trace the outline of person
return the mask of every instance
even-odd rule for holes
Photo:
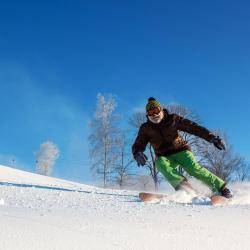
[[[150,97],[146,106],[146,111],[147,121],[140,126],[138,134],[132,147],[132,151],[134,158],[139,166],[143,166],[147,163],[147,158],[144,152],[148,143],[152,144],[156,157],[156,166],[159,172],[161,172],[174,189],[177,190],[192,188],[186,177],[181,174],[176,168],[180,165],[191,176],[192,176],[204,183],[213,191],[227,198],[231,198],[233,193],[226,187],[226,182],[212,173],[207,169],[199,164],[195,158],[188,143],[179,135],[178,131],[186,132],[199,137],[213,144],[219,150],[225,150],[225,145],[219,136],[216,136],[207,129],[190,120],[184,118],[176,114],[170,114],[168,110],[161,107],[160,103],[155,98]]]

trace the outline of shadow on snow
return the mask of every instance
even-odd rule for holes
[[[73,192],[83,193],[90,194],[106,195],[122,197],[138,197],[134,195],[119,194],[115,194],[102,192],[81,190],[77,189],[70,189],[58,187],[49,186],[45,186],[32,184],[24,184],[8,182],[0,182],[0,185],[3,186],[10,186],[26,188],[34,188],[50,190],[60,191]]]

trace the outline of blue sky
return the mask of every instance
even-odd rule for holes
[[[250,160],[249,148],[250,134],[249,130],[250,50],[250,4],[246,1],[93,1],[9,1],[1,2],[0,11],[0,110],[1,114],[0,131],[0,159],[2,163],[8,162],[12,157],[16,157],[16,164],[23,169],[34,170],[34,152],[43,141],[51,140],[57,144],[61,152],[54,171],[54,176],[83,181],[90,181],[87,138],[89,131],[87,125],[93,113],[97,93],[110,93],[117,96],[119,112],[129,114],[136,108],[144,107],[147,97],[153,96],[163,103],[177,102],[196,110],[201,117],[204,125],[210,129],[220,129],[226,131],[235,150]]]

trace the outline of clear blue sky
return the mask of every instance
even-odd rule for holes
[[[210,129],[220,129],[226,131],[236,151],[250,159],[250,133],[249,129],[250,87],[250,5],[248,1],[103,1],[10,1],[0,3],[0,111],[1,115],[0,130],[0,162],[4,163],[14,156],[20,168],[34,170],[33,152],[38,149],[40,144],[46,140],[51,140],[57,144],[61,151],[61,155],[55,167],[54,176],[83,181],[90,181],[87,140],[88,132],[87,124],[92,115],[95,105],[97,93],[111,93],[117,96],[119,112],[129,114],[136,108],[144,106],[147,98],[153,96],[163,103],[178,102],[196,110],[202,118],[204,125]]]

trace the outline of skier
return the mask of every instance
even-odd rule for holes
[[[132,152],[139,167],[146,165],[147,158],[144,152],[148,141],[152,146],[156,156],[156,166],[159,172],[161,172],[175,190],[182,190],[193,189],[192,187],[185,177],[177,170],[177,166],[181,165],[188,174],[198,179],[207,185],[214,191],[227,198],[231,198],[232,194],[224,181],[199,164],[196,160],[187,142],[179,135],[178,131],[186,132],[204,139],[211,143],[220,150],[225,150],[225,145],[219,136],[213,135],[210,131],[190,120],[184,118],[176,114],[170,114],[167,109],[161,107],[160,103],[152,97],[150,97],[146,106],[146,110],[147,122],[141,125],[136,139],[132,147]]]

